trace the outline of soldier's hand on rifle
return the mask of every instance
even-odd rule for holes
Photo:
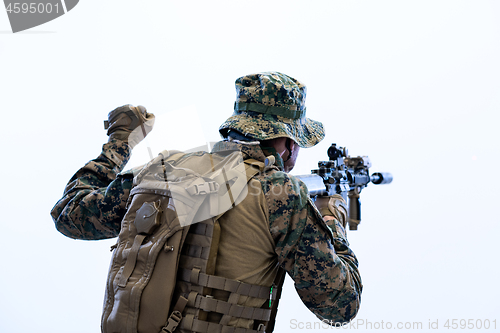
[[[128,143],[132,148],[145,138],[148,133],[152,130],[154,124],[155,118],[154,114],[148,113],[145,107],[140,105],[138,107],[128,104],[123,106],[122,106],[115,109],[108,114],[108,119],[105,123],[105,128],[110,139],[117,139]]]
[[[348,214],[347,206],[346,202],[341,195],[337,194],[331,196],[318,196],[315,201],[315,204],[318,209],[323,217],[331,216],[339,221],[343,225],[344,229],[346,226]]]

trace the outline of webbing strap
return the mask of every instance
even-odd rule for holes
[[[160,333],[171,333],[175,331],[182,319],[182,312],[187,304],[189,300],[184,297],[180,296],[176,303],[174,307],[174,309],[167,320],[166,324],[162,328]]]
[[[231,304],[237,304],[239,300],[240,296],[240,295],[235,293],[231,293],[229,297],[227,302]],[[223,325],[227,325],[231,319],[232,317],[232,316],[228,314],[224,314],[226,315],[223,315],[219,322],[219,324]]]
[[[240,281],[207,274],[200,272],[197,275],[197,281],[193,282],[191,279],[192,275],[192,270],[189,269],[179,268],[179,273],[178,277],[183,281],[193,283],[205,287],[212,288],[239,294],[240,295],[268,299],[270,294],[271,288],[269,287],[249,284]],[[273,300],[276,294],[273,293]]]
[[[209,247],[210,245],[210,241],[205,235],[201,235],[189,233],[186,238],[186,241],[184,241],[188,244],[192,244],[203,247]]]
[[[214,274],[216,265],[217,256],[219,245],[221,230],[220,225],[218,220],[215,220],[213,226],[212,236],[212,240],[209,253],[208,260],[206,268],[206,272],[209,274]]]
[[[222,169],[222,174],[224,178],[224,182],[226,185],[227,193],[228,195],[233,208],[235,207],[235,200],[233,196],[231,186],[230,186],[228,178],[226,173],[224,169]],[[215,215],[217,214],[212,214]],[[248,181],[247,182],[248,184]]]
[[[181,329],[199,333],[253,333],[264,333],[264,326],[261,326],[262,330],[255,330],[235,327],[218,324],[216,323],[208,322],[196,319],[193,318],[193,315],[186,315],[186,318],[181,323],[180,327]]]
[[[269,321],[271,314],[271,310],[267,309],[252,307],[244,306],[227,302],[220,300],[199,295],[197,295],[194,303],[194,307],[209,312],[215,312],[232,317],[263,321]]]
[[[278,308],[279,300],[280,299],[286,274],[285,270],[279,266],[277,274],[273,283],[274,289],[273,287],[273,293],[272,298],[276,300],[274,300],[271,305],[271,317],[267,324],[266,333],[272,333],[274,329],[277,312]],[[276,289],[276,294],[274,291]]]
[[[257,174],[260,170],[260,172],[264,171],[265,167],[266,167],[265,163],[254,159],[248,159],[244,160],[244,162],[246,165],[246,171],[249,172],[249,169],[250,168],[253,166],[259,168],[259,170],[256,170],[255,172],[250,178]],[[252,172],[255,170],[251,170],[250,172]]]
[[[204,235],[212,235],[213,229],[213,228],[212,224],[208,223],[205,221],[201,221],[197,223],[192,225],[191,224],[190,232],[195,234]]]
[[[124,288],[135,267],[138,253],[140,247],[142,243],[146,236],[140,234],[135,236],[133,244],[131,248],[126,262],[119,281],[117,286]]]
[[[183,255],[187,256],[191,258],[208,260],[209,256],[209,248],[205,247],[202,247],[191,244],[184,244],[183,249]]]

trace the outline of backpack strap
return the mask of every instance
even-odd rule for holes
[[[180,296],[174,307],[174,309],[167,320],[166,324],[162,328],[160,333],[173,333],[181,321],[183,317],[182,316],[182,312],[186,306],[188,302],[188,301],[185,297],[181,296]]]

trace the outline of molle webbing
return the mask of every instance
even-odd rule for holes
[[[182,330],[187,329],[191,332],[203,333],[207,332],[212,333],[263,333],[265,328],[266,327],[262,326],[257,330],[248,329],[235,327],[227,326],[220,324],[194,319],[191,315],[187,315],[181,323],[180,327]]]
[[[243,306],[229,302],[215,299],[213,297],[203,296],[199,295],[196,291],[189,294],[187,305],[208,312],[215,312],[233,317],[256,320],[263,321],[268,321],[270,318],[271,310],[269,309],[256,308]]]
[[[201,286],[207,287],[238,294],[243,296],[247,296],[259,298],[268,298],[271,291],[270,287],[261,286],[244,283],[240,281],[229,279],[222,277],[201,273],[199,272],[194,274],[197,278],[195,283]],[[181,281],[190,282],[193,275],[192,271],[185,269],[179,269],[178,277]]]

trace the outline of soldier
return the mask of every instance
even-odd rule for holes
[[[236,80],[237,95],[233,115],[220,126],[219,131],[224,139],[214,146],[213,151],[240,150],[244,158],[267,163],[267,167],[248,181],[249,196],[219,218],[220,234],[214,275],[248,284],[269,287],[279,279],[280,267],[293,279],[298,294],[306,306],[322,321],[330,323],[344,323],[354,318],[359,308],[362,288],[357,259],[349,247],[345,230],[347,218],[346,202],[339,195],[319,198],[313,203],[304,184],[289,173],[294,167],[300,148],[313,147],[325,137],[322,123],[305,117],[305,105],[306,87],[297,80],[278,72],[265,72],[244,76]],[[133,171],[121,172],[129,159],[132,149],[152,128],[154,116],[141,107],[127,105],[116,109],[109,114],[109,141],[105,144],[99,157],[89,162],[74,175],[66,187],[64,195],[51,211],[57,229],[66,236],[78,239],[99,239],[116,237],[120,231],[120,224],[126,212],[126,205],[133,182]],[[241,328],[241,332],[249,332],[272,331],[274,322],[251,317],[214,313],[201,319],[182,320],[179,332],[204,331],[233,332],[235,327]],[[266,308],[266,300],[258,297],[240,296],[235,302],[243,307]],[[227,302],[227,295],[215,293],[209,297]],[[210,326],[204,325],[203,320],[214,323]]]

